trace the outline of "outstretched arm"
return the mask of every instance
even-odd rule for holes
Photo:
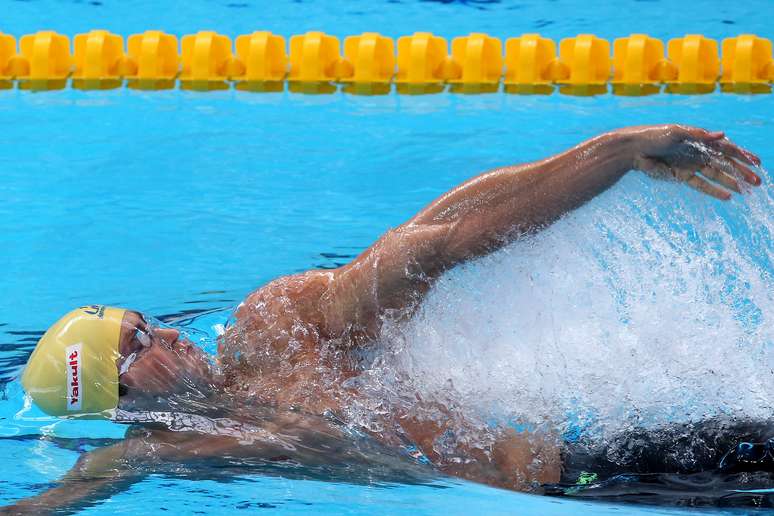
[[[18,501],[13,505],[0,508],[0,514],[45,514],[75,509],[91,502],[109,497],[113,493],[124,490],[142,478],[142,474],[135,468],[130,467],[126,462],[128,453],[133,443],[131,438],[118,443],[91,451],[82,455],[68,473],[52,488],[38,495]]]
[[[114,444],[92,450],[81,455],[74,466],[51,488],[37,495],[20,500],[12,505],[0,508],[0,514],[57,514],[73,512],[108,498],[114,494],[125,490],[149,474],[162,469],[164,465],[180,465],[191,461],[221,456],[221,452],[239,453],[247,449],[232,438],[182,432],[178,433],[159,430],[139,429],[131,436]],[[264,450],[261,446],[250,447],[250,452],[259,453]]]
[[[410,310],[440,274],[463,261],[497,250],[519,236],[542,229],[611,187],[631,169],[641,169],[653,177],[682,181],[702,192],[723,200],[730,198],[729,190],[740,192],[741,181],[758,186],[760,180],[747,165],[759,165],[758,158],[727,140],[722,133],[675,125],[626,128],[603,134],[560,154],[535,163],[497,169],[473,178],[438,198],[403,225],[389,231],[352,262],[336,271],[331,299],[329,325],[333,332],[369,338],[377,334],[380,316],[388,310]]]
[[[317,467],[337,462],[353,467],[382,460],[382,464],[390,465],[390,455],[366,455],[339,426],[333,425],[325,419],[302,412],[293,411],[284,413],[273,412],[270,417],[245,421],[230,418],[201,420],[202,428],[214,432],[173,431],[136,427],[130,431],[127,438],[114,444],[90,451],[82,455],[70,471],[51,488],[35,496],[23,499],[10,506],[0,507],[0,515],[31,514],[35,515],[71,512],[99,502],[130,487],[152,473],[177,473],[182,471],[199,478],[212,478],[236,463],[243,472],[248,465],[260,466],[269,463],[296,463]],[[187,424],[198,421],[191,415],[181,415],[181,421]],[[282,475],[293,473],[283,469]],[[356,471],[348,468],[347,475]]]

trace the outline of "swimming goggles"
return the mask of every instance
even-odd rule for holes
[[[119,377],[128,371],[132,364],[146,351],[151,347],[152,341],[152,330],[150,326],[146,324],[145,328],[137,327],[129,344],[129,349],[130,353],[124,358],[119,370]]]

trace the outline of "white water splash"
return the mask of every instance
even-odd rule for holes
[[[375,396],[398,404],[414,390],[425,399],[451,400],[484,420],[515,421],[546,425],[558,432],[585,426],[587,433],[604,437],[634,426],[655,426],[672,422],[693,422],[720,415],[770,420],[774,403],[774,348],[772,344],[774,297],[771,269],[773,253],[769,235],[774,222],[771,198],[762,190],[726,205],[706,199],[677,184],[657,183],[633,173],[611,191],[537,235],[514,244],[500,252],[451,271],[437,283],[414,318],[409,323],[388,325],[383,332],[382,345],[366,380]]]

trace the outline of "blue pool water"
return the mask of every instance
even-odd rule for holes
[[[5,395],[0,402],[0,504],[39,492],[67,471],[79,452],[34,436],[118,438],[124,428],[109,423],[57,421],[25,409],[17,375],[42,331],[71,307],[93,303],[133,307],[175,319],[205,312],[194,324],[209,333],[247,293],[278,275],[344,263],[445,190],[486,169],[545,157],[601,132],[625,125],[677,122],[719,129],[772,164],[772,95],[663,95],[635,98],[606,95],[594,97],[492,95],[364,96],[162,91],[83,92],[69,89],[53,92],[0,91],[0,248],[0,375]],[[451,378],[462,402],[484,404],[500,416],[547,413],[559,426],[570,417],[593,420],[601,436],[637,412],[642,421],[656,423],[719,414],[767,417],[774,403],[772,328],[774,255],[771,178],[755,193],[722,205],[679,186],[632,175],[534,241],[449,275],[411,324],[384,338],[409,344],[387,363],[426,378],[420,388],[431,391]],[[267,6],[248,1],[190,2],[69,2],[49,1],[9,2],[0,30],[17,36],[49,28],[70,35],[100,27],[125,35],[156,28],[180,35],[207,28],[233,36],[264,28],[288,36],[316,28],[341,37],[372,29],[393,37],[425,29],[449,38],[476,30],[503,38],[535,30],[555,39],[590,31],[608,39],[641,31],[665,39],[696,31],[717,39],[748,32],[771,38],[768,2],[708,2],[702,10],[684,2],[620,2],[590,6],[580,2],[274,2]],[[524,495],[445,478],[424,485],[330,482],[249,474],[218,482],[157,475],[85,511],[99,514],[134,510],[221,513],[262,508],[316,512],[590,514],[679,513],[679,509],[627,507]],[[537,354],[518,346],[507,336],[519,334],[521,341],[544,345]]]

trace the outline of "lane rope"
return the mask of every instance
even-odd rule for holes
[[[664,91],[676,93],[707,93],[716,90],[746,93],[769,92],[774,73],[771,40],[746,33],[718,41],[696,34],[671,39],[667,43],[640,33],[609,41],[587,33],[555,42],[538,34],[524,34],[504,41],[480,32],[453,38],[449,47],[446,39],[423,31],[396,39],[371,32],[344,38],[343,47],[337,37],[316,31],[290,37],[288,43],[283,36],[264,31],[238,36],[233,43],[230,37],[207,30],[178,37],[159,31],[148,31],[125,38],[104,30],[93,30],[73,38],[51,31],[43,31],[19,37],[0,33],[0,81],[2,86],[33,90],[62,89],[68,82],[77,89],[110,89],[124,86],[149,90],[179,88],[207,91],[234,87],[249,91],[283,91],[285,82],[291,92],[326,93],[337,91],[340,84],[345,92],[367,94],[389,93],[394,86],[398,93],[431,93],[443,91],[478,93],[503,90],[512,93],[551,93],[557,86],[562,93],[588,95],[609,92],[625,95],[645,95]]]

